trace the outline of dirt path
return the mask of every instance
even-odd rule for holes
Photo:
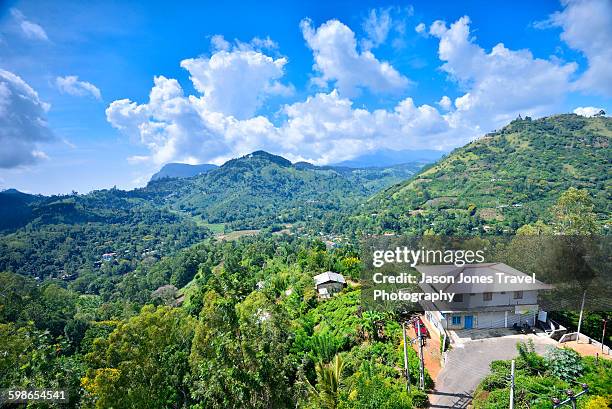
[[[569,342],[565,342],[557,345],[561,348],[567,347],[573,349],[581,355],[584,356],[595,356],[599,353],[599,357],[603,357],[605,359],[612,359],[612,356],[608,355],[602,354],[601,348],[595,345],[582,342],[577,344],[576,341],[571,341]]]

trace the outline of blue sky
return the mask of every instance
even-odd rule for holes
[[[154,171],[167,162],[218,163],[260,148],[297,160],[307,160],[321,164],[337,162],[380,149],[451,149],[508,122],[519,114],[537,116],[575,111],[588,115],[603,107],[608,112],[612,94],[611,53],[612,5],[608,0],[527,2],[310,2],[181,2],[130,2],[30,1],[0,2],[0,189],[13,187],[30,192],[50,194],[113,187],[131,188],[143,185]]]

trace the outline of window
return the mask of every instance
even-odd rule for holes
[[[452,319],[452,325],[460,325],[461,323],[461,316],[453,316]]]
[[[486,292],[484,293],[483,294],[483,301],[491,301],[492,299],[492,293],[490,292]]]
[[[514,294],[514,299],[522,299],[523,297],[523,291],[515,291]]]
[[[453,302],[459,302],[457,303],[463,302],[463,294],[455,294],[455,296],[453,300]]]

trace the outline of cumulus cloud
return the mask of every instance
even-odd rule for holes
[[[392,66],[387,62],[378,60],[370,50],[357,51],[357,42],[354,32],[347,26],[337,20],[331,20],[314,29],[310,20],[306,19],[301,21],[300,26],[308,46],[313,52],[315,61],[314,70],[321,74],[313,80],[319,85],[326,86],[330,83],[344,96],[350,97],[358,94],[361,89],[367,89],[375,93],[398,93],[404,90],[409,84],[409,80],[403,76]]]
[[[158,164],[174,161],[189,163],[211,162],[216,163],[260,149],[272,151],[293,160],[306,160],[321,164],[330,163],[352,158],[359,153],[380,148],[399,149],[430,147],[444,149],[464,142],[474,133],[461,124],[455,125],[433,107],[426,105],[416,106],[411,98],[404,99],[391,110],[380,109],[372,111],[354,107],[349,99],[341,96],[337,90],[326,93],[319,93],[301,102],[285,105],[282,110],[282,119],[277,126],[264,116],[242,119],[209,110],[206,96],[185,95],[182,88],[176,80],[163,77],[156,77],[147,103],[139,104],[126,99],[112,102],[106,111],[108,121],[124,133],[138,140],[149,148],[151,156],[130,158],[133,162],[152,161]]]
[[[606,112],[601,108],[589,106],[587,107],[578,107],[572,112],[576,114],[587,117],[591,117],[597,115],[599,115],[602,111]]]
[[[452,104],[452,103],[451,99],[447,96],[445,95],[438,101],[438,105],[445,110],[449,110],[451,108]]]
[[[285,96],[293,94],[293,86],[283,84],[280,80],[284,73],[284,68],[288,60],[284,57],[274,58],[254,49],[258,47],[274,47],[274,43],[270,39],[264,40],[256,38],[249,43],[237,43],[234,47],[220,36],[214,36],[211,43],[218,49],[209,57],[199,57],[181,61],[181,66],[189,71],[191,80],[198,92],[202,94],[208,110],[230,115],[240,119],[251,117],[259,109],[268,97],[278,95]]]
[[[46,122],[46,113],[50,106],[39,99],[38,94],[24,81],[18,76],[8,71],[0,70],[0,168],[11,168],[34,163],[38,160],[47,157],[39,148],[40,143],[52,141],[54,137]]]
[[[38,24],[26,19],[24,15],[20,10],[13,8],[11,11],[11,15],[20,28],[20,31],[23,36],[29,39],[44,41],[49,41],[48,37],[44,29]]]
[[[410,97],[401,101],[391,110],[380,109],[372,111],[360,108],[353,108],[351,100],[341,97],[336,90],[329,93],[320,93],[307,98],[304,102],[295,103],[284,108],[287,118],[280,129],[281,146],[288,156],[297,159],[304,159],[319,163],[331,163],[351,158],[361,153],[384,148],[390,149],[429,148],[444,149],[457,144],[459,138],[468,138],[469,130],[455,128],[435,108],[428,105],[416,106]]]
[[[152,161],[158,164],[173,161],[190,163],[219,162],[260,149],[268,150],[294,160],[307,160],[318,164],[335,163],[377,149],[410,149],[431,148],[445,150],[458,146],[515,118],[518,114],[536,116],[557,112],[566,96],[573,88],[571,79],[577,68],[576,64],[537,58],[528,50],[512,50],[499,43],[490,50],[484,50],[471,35],[469,17],[463,17],[449,26],[445,22],[435,21],[427,33],[439,40],[439,57],[443,64],[441,68],[463,92],[453,100],[444,94],[435,106],[424,104],[419,105],[411,98],[403,98],[392,108],[371,110],[353,105],[351,95],[365,88],[375,92],[403,89],[409,81],[387,63],[379,61],[369,50],[359,51],[354,33],[338,20],[331,20],[315,29],[308,19],[301,22],[302,33],[315,58],[314,68],[320,82],[331,89],[283,106],[272,120],[256,113],[264,100],[284,90],[283,80],[286,58],[267,55],[275,52],[274,41],[267,42],[270,53],[255,48],[259,42],[229,42],[221,37],[212,38],[213,56],[185,60],[180,64],[189,71],[198,95],[187,95],[176,79],[156,77],[148,101],[140,104],[126,99],[113,102],[106,111],[108,121],[115,127],[146,145],[151,153],[145,157],[134,157],[131,161]]]
[[[563,0],[564,10],[553,14],[544,26],[557,26],[562,28],[561,39],[567,43],[571,48],[578,50],[584,54],[588,61],[588,68],[576,83],[576,88],[607,96],[612,96],[612,48],[610,44],[610,38],[612,38],[612,2],[608,0]]]
[[[420,23],[416,26],[415,27],[415,31],[420,34],[426,34],[426,26],[424,23]]]
[[[260,146],[262,137],[273,129],[272,125],[264,116],[242,120],[237,119],[233,116],[209,110],[207,97],[186,96],[178,81],[160,76],[154,79],[154,84],[147,103],[139,104],[126,99],[113,101],[106,110],[107,119],[112,125],[131,137],[137,138],[152,152],[149,157],[131,158],[135,160],[149,160],[159,164],[171,161],[177,161],[186,163],[221,162],[236,154],[243,154]]]
[[[101,92],[96,86],[89,82],[83,81],[79,81],[78,76],[70,75],[69,76],[59,77],[56,78],[56,85],[59,90],[63,93],[75,96],[92,96],[100,101],[101,97]]]
[[[444,21],[436,21],[430,26],[429,34],[439,39],[439,58],[445,63],[440,67],[445,72],[465,90],[465,94],[455,99],[455,108],[461,120],[480,124],[481,128],[488,129],[501,125],[521,114],[539,116],[555,112],[571,88],[571,77],[578,67],[575,63],[564,64],[557,61],[535,58],[529,50],[510,50],[500,43],[487,52],[479,46],[470,35],[470,20],[466,15],[447,27]]]

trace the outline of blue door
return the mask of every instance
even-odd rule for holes
[[[472,329],[473,327],[473,316],[465,316],[464,319],[464,328],[467,329]]]

